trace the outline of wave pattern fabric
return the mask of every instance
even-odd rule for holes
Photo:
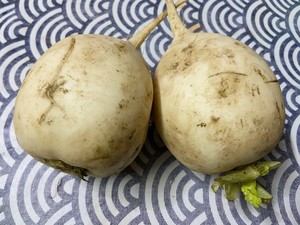
[[[282,166],[259,181],[274,196],[270,205],[256,209],[246,203],[241,196],[234,202],[227,202],[223,192],[214,193],[210,187],[215,177],[192,172],[183,166],[173,157],[162,143],[155,129],[151,128],[143,150],[132,164],[124,171],[118,175],[102,179],[89,177],[87,182],[52,169],[34,160],[21,149],[16,140],[12,121],[15,98],[22,81],[33,64],[50,46],[67,36],[84,33],[103,34],[125,39],[130,37],[164,10],[165,5],[163,0],[34,0],[30,1],[22,0],[18,1],[0,0],[0,224],[191,224],[300,224],[300,4],[299,0],[191,0],[181,9],[180,14],[187,27],[196,31],[200,30],[225,34],[246,43],[266,60],[278,78],[286,104],[286,121],[284,135],[280,143],[265,159],[282,161]],[[171,42],[172,35],[166,19],[153,31],[140,50],[144,56],[152,72]]]

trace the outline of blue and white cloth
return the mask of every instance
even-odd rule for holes
[[[0,0],[0,224],[6,225],[17,224],[177,224],[300,224],[300,0],[190,0],[181,10],[180,14],[188,28],[199,31],[199,24],[203,31],[225,34],[245,43],[265,59],[277,76],[283,93],[286,106],[286,121],[284,135],[278,146],[265,159],[276,160],[282,162],[282,166],[259,181],[273,196],[272,202],[257,209],[246,203],[241,196],[234,202],[228,202],[222,192],[214,193],[210,187],[215,177],[193,172],[181,165],[164,147],[154,129],[150,129],[147,141],[141,153],[127,169],[118,175],[103,179],[89,177],[87,182],[55,170],[35,161],[18,146],[15,135],[12,120],[14,102],[19,88],[28,71],[35,62],[50,46],[67,36],[84,33],[103,34],[125,39],[130,37],[164,10],[164,0]],[[152,72],[171,42],[172,36],[167,20],[164,20],[152,33],[140,49]]]

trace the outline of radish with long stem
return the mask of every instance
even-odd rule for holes
[[[285,117],[284,104],[279,84],[274,74],[265,61],[246,45],[234,39],[220,34],[210,33],[193,33],[186,29],[177,13],[172,0],[166,0],[170,25],[174,38],[168,49],[157,66],[154,77],[154,121],[161,138],[174,156],[185,166],[195,171],[207,174],[213,174],[226,172],[237,167],[247,165],[260,159],[269,153],[279,142],[283,133]],[[228,181],[219,180],[214,189],[219,186],[228,187]],[[235,172],[233,176],[243,174]],[[253,182],[249,187],[254,187]],[[242,188],[246,192],[248,188]]]
[[[34,65],[25,79],[18,93],[14,110],[14,126],[17,139],[21,147],[38,161],[61,171],[77,175],[82,178],[87,175],[103,177],[118,173],[133,161],[143,146],[147,132],[153,97],[153,88],[150,73],[144,60],[137,50],[141,44],[149,34],[166,16],[166,11],[150,23],[140,32],[127,41],[107,36],[92,34],[75,35],[64,39],[55,44],[42,55]],[[185,0],[178,3],[178,5],[183,4]]]

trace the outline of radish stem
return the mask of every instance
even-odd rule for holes
[[[178,38],[183,36],[184,33],[189,32],[185,27],[176,10],[175,4],[174,4],[173,0],[165,0],[167,7],[168,14],[168,18],[169,20],[171,29],[174,36],[174,38]]]
[[[158,16],[148,24],[139,32],[137,33],[132,37],[128,40],[135,48],[139,48],[144,41],[158,24],[165,19],[168,14],[168,11],[166,10]],[[174,8],[176,15],[176,8],[185,3],[188,0],[181,0],[177,2],[176,5],[172,4],[172,5]],[[183,25],[182,23],[182,26],[184,29]],[[180,20],[179,17],[178,19]]]

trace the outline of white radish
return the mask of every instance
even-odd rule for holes
[[[207,174],[212,174],[224,172],[239,166],[249,164],[260,159],[269,153],[278,143],[282,136],[285,119],[284,104],[281,91],[276,77],[265,61],[257,54],[243,43],[223,35],[212,33],[193,33],[185,28],[177,13],[172,0],[166,0],[169,21],[174,37],[173,41],[159,63],[154,76],[154,122],[163,141],[174,156],[185,166],[195,171]]]
[[[14,126],[17,139],[21,147],[37,160],[52,167],[68,173],[74,174],[82,178],[87,175],[103,177],[118,173],[131,163],[139,153],[144,143],[146,137],[152,104],[153,96],[153,89],[151,76],[147,65],[137,49],[149,34],[166,16],[165,12],[149,24],[139,33],[127,41],[107,36],[91,34],[75,35],[64,39],[55,44],[42,55],[34,65],[25,79],[17,95],[14,111]],[[178,6],[186,1],[179,2]]]

